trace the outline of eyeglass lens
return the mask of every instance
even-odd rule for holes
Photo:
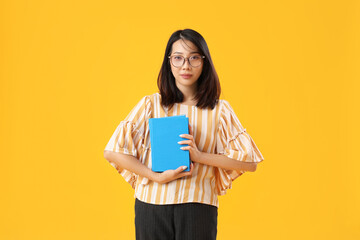
[[[176,67],[182,67],[185,62],[185,58],[182,56],[172,56],[171,59],[172,64]],[[201,65],[202,61],[202,57],[200,55],[197,55],[189,57],[189,61],[191,66],[196,67]]]

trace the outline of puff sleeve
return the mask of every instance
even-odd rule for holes
[[[221,154],[233,159],[244,162],[253,162],[257,163],[262,162],[264,158],[251,137],[243,127],[229,103],[225,100],[223,100],[220,112],[219,124],[217,134],[217,140],[216,149],[218,154]],[[226,189],[230,189],[232,182],[238,177],[242,175],[246,171],[224,170],[226,169],[216,168],[217,186],[217,190],[219,195],[223,195],[226,193]]]
[[[118,125],[106,146],[105,150],[126,154],[131,155],[142,161],[142,153],[144,149],[144,135],[148,127],[147,125],[147,121],[151,112],[151,104],[149,96],[145,96],[140,100],[123,121]],[[122,169],[113,162],[109,161],[112,166],[116,168],[116,169],[133,188],[135,188],[136,178],[137,180],[137,175],[125,169]]]

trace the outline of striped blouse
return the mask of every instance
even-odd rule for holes
[[[143,97],[131,111],[124,120],[120,122],[105,148],[107,150],[132,155],[148,167],[151,168],[151,149],[148,119],[169,116],[181,115],[185,114],[189,119],[189,123],[193,131],[194,140],[199,151],[216,154],[221,154],[236,160],[246,162],[254,162],[258,163],[264,160],[263,156],[246,130],[241,124],[229,103],[225,100],[220,100],[214,109],[202,109],[195,106],[175,103],[172,109],[164,108],[161,104],[161,96],[158,92],[153,94]],[[232,182],[246,171],[227,170],[212,166],[194,162],[194,167],[192,175],[183,177],[164,184],[155,182],[124,169],[122,169],[113,162],[109,162],[135,190],[134,197],[144,202],[155,204],[174,204],[190,202],[197,202],[212,205],[218,207],[218,195],[224,195],[227,189],[231,188]]]

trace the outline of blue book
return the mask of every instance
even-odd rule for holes
[[[184,146],[189,146],[186,144],[180,144],[177,142],[188,139],[182,138],[178,135],[183,134],[188,134],[189,132],[188,124],[189,124],[188,118],[184,115],[178,115],[176,116],[157,118],[150,118],[149,121],[150,139],[151,147],[152,167],[152,171],[157,172],[162,172],[170,169],[174,170],[181,166],[188,166],[184,171],[190,171],[190,160],[189,151],[180,149],[180,148]]]

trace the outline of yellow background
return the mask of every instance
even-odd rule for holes
[[[160,68],[166,44],[171,34],[178,29],[191,28],[201,33],[207,41],[222,87],[222,98],[230,102],[242,123],[257,144],[265,159],[255,172],[246,173],[235,181],[231,190],[220,198],[218,239],[293,239],[360,239],[360,183],[358,145],[359,127],[360,57],[360,1],[286,1],[147,1],[21,1],[9,0],[0,2],[0,66],[1,180],[0,239],[100,239],[135,239],[133,190],[103,157],[104,148],[119,123],[142,97],[157,92],[156,79]]]

